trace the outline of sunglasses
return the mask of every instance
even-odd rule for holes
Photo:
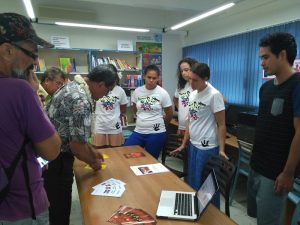
[[[10,42],[11,46],[12,45],[23,52],[24,54],[30,57],[35,61],[38,57],[38,56],[37,54],[30,51],[14,43]]]

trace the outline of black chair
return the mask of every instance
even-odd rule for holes
[[[186,176],[187,166],[187,162],[186,164],[187,158],[187,152],[185,148],[181,153],[180,153],[175,156],[171,156],[170,153],[170,152],[174,150],[180,146],[182,142],[183,136],[173,133],[168,133],[166,142],[163,148],[162,153],[161,160],[163,165],[168,168],[168,169],[179,177],[181,178]],[[166,164],[166,158],[169,157],[174,157],[182,160],[183,162],[183,171],[178,170],[171,167]]]
[[[222,157],[218,155],[210,155],[207,160],[205,164],[204,169],[202,173],[202,179],[205,179],[213,167],[215,171],[219,187],[219,191],[223,196],[225,200],[225,212],[228,217],[230,217],[230,212],[229,205],[231,189],[233,181],[234,176],[236,171],[236,168],[234,164]],[[203,182],[205,180],[202,180],[202,184]]]

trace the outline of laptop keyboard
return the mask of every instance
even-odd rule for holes
[[[192,216],[192,206],[193,196],[192,194],[180,193],[176,193],[175,203],[174,214],[175,215],[188,216]]]

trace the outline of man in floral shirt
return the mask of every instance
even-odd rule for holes
[[[49,214],[50,212],[50,225],[69,225],[69,220],[71,205],[71,197],[73,178],[73,166],[74,156],[85,162],[96,171],[101,169],[102,155],[94,150],[87,142],[91,135],[91,121],[94,103],[93,100],[97,100],[106,95],[114,84],[114,79],[113,72],[106,65],[102,65],[95,68],[84,78],[79,75],[75,76],[74,81],[67,84],[62,87],[56,92],[47,106],[48,116],[60,135],[62,142],[61,152],[57,159],[49,163],[49,168],[44,172],[45,186],[50,203]]]

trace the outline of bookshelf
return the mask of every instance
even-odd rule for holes
[[[134,89],[137,87],[142,86],[142,53],[134,51],[130,52],[120,51],[111,51],[100,50],[96,51],[91,51],[91,67],[93,68],[98,65],[111,63],[117,68],[120,80],[120,86],[127,90]]]
[[[47,69],[53,66],[60,68],[65,72],[70,75],[81,74],[83,75],[88,74],[89,68],[89,60],[90,50],[88,49],[46,49],[42,48],[40,49],[39,50],[39,66],[37,70],[37,74],[41,74]]]
[[[53,66],[63,69],[69,76],[72,81],[73,76],[77,74],[85,75],[97,65],[110,63],[116,66],[120,80],[120,85],[125,91],[128,98],[127,117],[127,121],[130,127],[135,124],[135,117],[131,101],[131,96],[136,87],[143,86],[142,70],[143,60],[143,56],[142,52],[134,51],[120,51],[112,50],[90,49],[65,49],[59,48],[49,49],[39,48],[39,67],[36,73],[39,77],[47,69]],[[70,65],[66,71],[66,67],[61,64]]]
[[[91,68],[92,68],[100,64],[106,64],[111,63],[117,68],[120,80],[120,85],[125,91],[128,98],[127,113],[126,113],[128,125],[135,125],[135,116],[133,110],[131,99],[131,95],[136,88],[143,85],[142,70],[142,63],[143,57],[142,52],[134,51],[119,51],[97,50],[91,50]]]

